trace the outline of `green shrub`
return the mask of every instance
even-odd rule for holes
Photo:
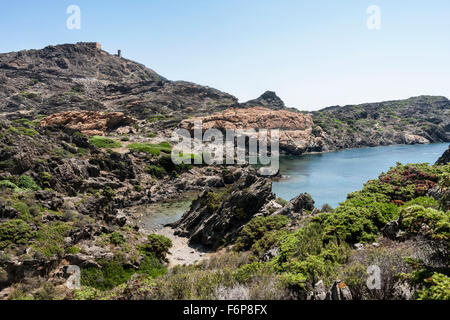
[[[234,248],[239,251],[249,250],[255,242],[263,237],[265,233],[269,231],[278,230],[286,226],[290,219],[285,216],[281,215],[272,215],[274,216],[262,217],[263,216],[256,217],[249,221],[244,227],[240,233],[235,243]]]
[[[101,136],[93,136],[89,138],[89,143],[99,148],[119,148],[122,146],[121,143],[112,139]]]
[[[150,122],[155,122],[166,119],[166,116],[164,115],[156,115],[151,117],[147,120]]]
[[[168,238],[165,237],[161,235],[154,234],[150,234],[148,237],[148,242],[140,247],[142,253],[147,256],[153,254],[160,260],[164,260],[166,255],[169,251],[169,250],[172,246],[172,241]]]
[[[68,247],[65,249],[65,253],[70,254],[77,254],[80,250],[80,248],[76,246],[70,246],[72,247]]]
[[[22,190],[17,186],[17,185],[12,182],[8,180],[1,180],[0,183],[0,189],[3,188],[5,188],[14,190],[14,192],[18,192]]]
[[[129,280],[135,272],[135,270],[131,268],[125,268],[124,265],[125,262],[122,257],[116,255],[112,260],[108,260],[104,259],[98,261],[102,268],[91,267],[83,268],[81,274],[81,283],[83,286],[87,286],[95,288],[101,290],[107,290],[112,289],[117,286]]]
[[[439,209],[439,203],[433,198],[426,196],[422,197],[415,198],[405,203],[404,206],[407,207],[413,205],[419,205],[424,207],[427,208]]]
[[[18,184],[19,187],[25,189],[29,190],[36,191],[40,190],[40,188],[32,178],[28,176],[24,175],[23,175],[19,177]]]
[[[241,267],[240,267],[233,272],[233,277],[237,282],[241,283],[245,283],[249,281],[252,277],[256,275],[256,274],[259,270],[261,266],[261,263],[257,262],[252,262],[254,263],[247,264]]]
[[[27,244],[32,236],[33,236],[33,232],[31,227],[27,223],[22,220],[18,219],[9,220],[0,224],[0,248],[4,248],[10,245]]]
[[[91,287],[82,287],[82,288],[74,290],[73,295],[75,300],[94,300],[101,296],[102,292],[99,290],[95,288]]]
[[[401,224],[405,231],[413,233],[419,233],[439,239],[449,239],[450,231],[450,216],[449,212],[445,213],[431,208],[425,208],[419,205],[412,205],[401,210],[402,220]]]
[[[0,161],[0,168],[7,171],[11,171],[16,165],[13,159],[6,159],[8,160]]]
[[[145,274],[153,278],[163,275],[167,272],[167,269],[158,258],[155,254],[145,254],[140,263],[139,268],[136,272],[140,274]]]
[[[283,238],[288,234],[286,230],[281,229],[281,230],[268,231],[258,240],[254,242],[250,249],[252,253],[256,255],[257,257],[261,257],[262,255],[263,254],[272,249],[279,246]]]
[[[170,153],[171,153],[171,147],[170,143],[166,142],[162,142],[158,144],[144,143],[132,143],[127,146],[130,150],[135,151],[151,154],[155,156],[159,156],[161,152]]]
[[[115,245],[120,245],[125,243],[125,238],[120,232],[114,231],[116,232],[112,232],[109,236],[110,242]]]
[[[193,168],[193,164],[184,164],[186,163],[175,164],[172,160],[172,159],[171,155],[167,154],[166,155],[162,155],[158,160],[159,166],[163,168],[166,172],[170,172],[171,173],[175,176],[177,176],[177,174]],[[194,160],[195,156],[196,155],[191,154],[187,154],[181,157],[189,157]]]
[[[30,208],[27,203],[20,201],[15,201],[11,206],[19,212],[19,218],[25,221],[30,222],[32,219],[32,217],[30,213]]]
[[[70,224],[59,222],[54,223],[41,225],[40,229],[36,233],[36,238],[32,247],[38,252],[49,258],[55,255],[55,254],[60,255],[64,253],[64,239],[68,234],[71,228]]]
[[[217,211],[219,208],[221,204],[223,198],[225,194],[224,192],[214,191],[216,192],[208,192],[202,200],[202,206],[206,206],[209,213],[213,213]]]
[[[107,186],[103,189],[102,194],[102,196],[106,198],[108,201],[112,201],[115,197],[115,193],[113,189],[111,187]]]
[[[395,204],[391,203],[388,197],[381,193],[372,193],[365,191],[359,191],[349,195],[347,200],[339,205],[333,212],[320,214],[315,221],[320,221],[328,237],[332,237],[337,236],[350,243],[365,242],[370,242],[375,240],[380,229],[388,222],[394,219],[398,216],[398,208]]]
[[[417,292],[417,296],[418,300],[450,300],[450,277],[440,273],[434,273],[431,277],[425,280],[426,288],[423,289]]]
[[[11,127],[8,129],[8,133],[14,133],[28,136],[33,137],[39,133],[35,130],[30,128],[22,127]]]
[[[165,169],[163,167],[155,165],[148,165],[147,167],[146,165],[145,171],[150,174],[155,178],[163,178],[167,173]]]
[[[279,272],[285,273],[283,281],[292,289],[302,291],[313,286],[317,281],[322,280],[328,285],[336,277],[339,266],[347,261],[349,254],[349,247],[341,242],[337,239],[327,239],[325,232],[319,223],[313,221],[293,233],[289,234],[282,239],[279,249],[279,254],[274,260],[274,268]]]

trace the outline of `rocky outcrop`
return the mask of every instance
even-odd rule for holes
[[[118,128],[118,127],[131,125],[136,122],[136,120],[119,112],[115,112],[103,113],[91,111],[68,111],[66,112],[56,113],[41,120],[40,124],[44,127],[52,126],[59,127],[67,127],[81,132],[87,135],[103,135],[108,132]]]
[[[239,108],[226,110],[220,113],[216,113],[210,116],[187,119],[181,122],[179,128],[193,131],[195,122],[202,121],[202,131],[214,128],[223,131],[228,130],[269,129],[280,129],[280,152],[299,155],[305,152],[312,151],[322,151],[322,145],[321,130],[315,128],[311,115],[282,110],[277,111],[262,107],[255,107],[245,109]],[[249,136],[254,134],[249,132]]]
[[[314,205],[314,201],[310,195],[306,193],[302,193],[293,199],[285,206],[274,213],[274,215],[283,215],[287,216],[292,219],[292,218],[296,218],[304,214],[305,209],[310,212],[315,209]]]
[[[406,144],[426,144],[431,142],[427,139],[419,135],[411,134],[407,133],[404,135],[405,143]]]
[[[352,295],[350,290],[348,286],[342,281],[338,280],[334,281],[332,287],[327,292],[324,284],[322,280],[319,280],[314,286],[314,290],[308,294],[307,300],[352,300]]]
[[[444,165],[450,162],[450,145],[449,147],[441,156],[436,162],[436,165]]]
[[[257,177],[253,172],[242,177],[228,190],[221,194],[208,189],[203,192],[192,204],[189,210],[182,216],[181,220],[172,225],[176,230],[175,234],[181,236],[188,237],[191,244],[200,244],[210,249],[216,249],[232,242],[237,236],[242,227],[250,220],[260,213],[266,203],[275,198],[271,191],[271,183],[268,179]]]
[[[240,105],[242,107],[264,107],[276,110],[284,109],[285,105],[283,101],[277,96],[275,92],[271,91],[266,91],[266,92],[256,99],[248,101]]]
[[[352,297],[351,292],[349,288],[343,281],[337,280],[336,280],[333,284],[330,290],[327,294],[326,296],[326,300],[352,300]]]

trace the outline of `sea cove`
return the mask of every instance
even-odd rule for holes
[[[280,172],[283,178],[273,183],[272,191],[279,197],[289,200],[299,194],[305,192],[310,193],[315,201],[315,205],[319,208],[326,203],[334,207],[346,199],[347,194],[360,189],[366,181],[377,178],[380,173],[388,170],[398,162],[405,164],[410,163],[422,163],[426,162],[433,164],[448,147],[448,143],[437,143],[439,144],[386,146],[380,147],[344,150],[335,152],[297,156],[285,156],[280,158]]]

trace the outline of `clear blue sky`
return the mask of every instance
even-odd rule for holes
[[[290,106],[311,110],[326,106],[378,101],[426,94],[450,96],[450,0],[419,1],[415,0],[319,0],[315,1],[287,0],[139,0],[119,1],[95,0],[39,0],[2,1],[0,16],[0,52],[5,52],[44,47],[51,44],[72,43],[80,41],[99,41],[105,50],[114,53],[121,48],[125,57],[142,63],[171,80],[185,80],[211,86],[235,95],[242,101],[257,97],[266,90],[274,90]],[[66,9],[71,3],[81,7],[81,30],[68,30]],[[368,15],[366,11],[369,5],[378,5],[381,10],[381,30],[369,30],[366,26]]]

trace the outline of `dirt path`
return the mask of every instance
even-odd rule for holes
[[[173,246],[169,251],[169,255],[167,257],[169,261],[169,268],[173,267],[177,265],[190,265],[202,260],[209,258],[214,253],[205,252],[198,248],[191,247],[188,243],[188,238],[181,237],[174,235],[174,230],[169,227],[165,227],[154,232],[161,235],[162,235],[172,240]]]

